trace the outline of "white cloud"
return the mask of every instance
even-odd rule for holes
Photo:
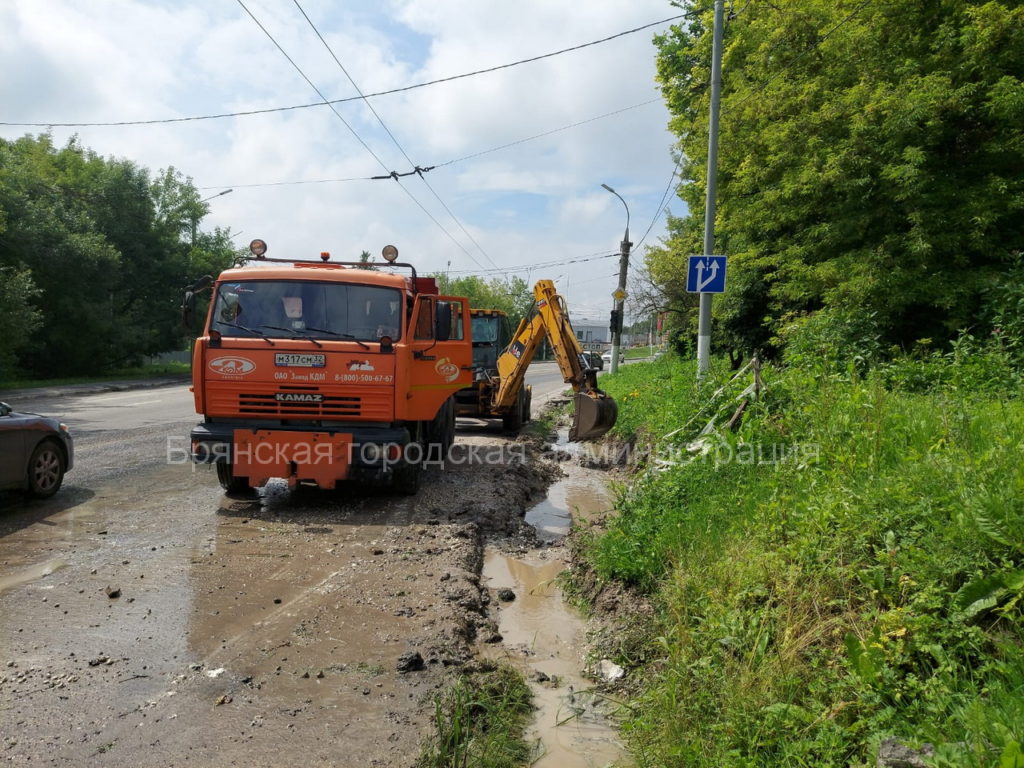
[[[243,242],[262,236],[279,255],[312,256],[325,249],[348,257],[393,242],[423,269],[493,267],[421,181],[412,176],[401,182],[462,246],[456,245],[392,180],[247,188],[240,185],[265,181],[363,177],[410,166],[363,103],[340,104],[337,109],[383,162],[383,168],[326,107],[248,117],[141,127],[53,129],[58,143],[78,132],[81,143],[104,155],[126,157],[155,170],[171,164],[213,193],[230,186],[234,192],[211,201],[211,215],[203,224],[231,227]],[[240,7],[234,3],[140,0],[15,0],[0,5],[0,70],[0,101],[7,121],[87,121],[180,116],[314,102],[318,97]],[[625,220],[621,205],[598,186],[609,182],[630,202],[634,233],[642,233],[653,217],[672,168],[666,110],[659,102],[429,172],[426,179],[492,259],[504,267],[616,250]],[[452,0],[353,0],[342,7],[329,0],[305,0],[304,7],[362,91],[370,93],[507,63],[593,40],[679,13],[666,0],[593,0],[584,6],[528,0],[513,4],[456,2]],[[373,99],[373,105],[414,163],[433,166],[657,97],[650,29],[600,45],[487,74]],[[292,4],[245,0],[251,10],[326,96],[353,96],[354,89]],[[569,301],[596,313],[614,286],[615,260],[576,264],[530,274],[530,278],[564,276]],[[4,126],[0,135],[13,139],[27,130]]]

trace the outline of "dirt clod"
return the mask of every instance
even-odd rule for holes
[[[425,666],[424,660],[419,651],[409,651],[401,655],[398,659],[396,666],[396,670],[401,674],[423,670]]]

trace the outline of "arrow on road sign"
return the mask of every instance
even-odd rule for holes
[[[706,262],[700,260],[697,265],[697,292],[702,291],[716,279],[718,272],[719,266],[717,261],[710,261],[710,275],[706,280],[702,277],[706,267]]]

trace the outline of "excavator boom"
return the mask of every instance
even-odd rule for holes
[[[492,407],[496,410],[511,408],[524,384],[525,373],[538,347],[546,337],[554,353],[564,379],[574,389],[574,416],[569,435],[570,440],[579,441],[596,439],[606,433],[615,423],[617,416],[617,406],[614,400],[597,387],[596,372],[584,365],[581,348],[569,320],[569,315],[563,299],[556,291],[552,280],[539,280],[534,289],[535,303],[531,317],[522,320],[510,344],[498,358],[497,365],[500,383],[493,396]]]

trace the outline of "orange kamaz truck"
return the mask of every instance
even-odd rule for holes
[[[183,306],[186,322],[194,321],[198,292],[212,288],[206,320],[193,352],[193,388],[196,411],[204,418],[191,432],[191,458],[197,463],[214,463],[221,486],[233,493],[264,485],[271,477],[331,489],[341,480],[386,481],[403,493],[416,493],[423,463],[443,457],[455,438],[454,393],[471,381],[472,348],[467,298],[440,296],[434,279],[417,276],[414,266],[396,262],[398,251],[391,245],[382,250],[387,263],[373,270],[358,262],[335,262],[324,252],[318,262],[266,258],[266,243],[255,239],[249,247],[254,257],[241,267],[224,271],[216,280],[204,277],[188,290]]]

